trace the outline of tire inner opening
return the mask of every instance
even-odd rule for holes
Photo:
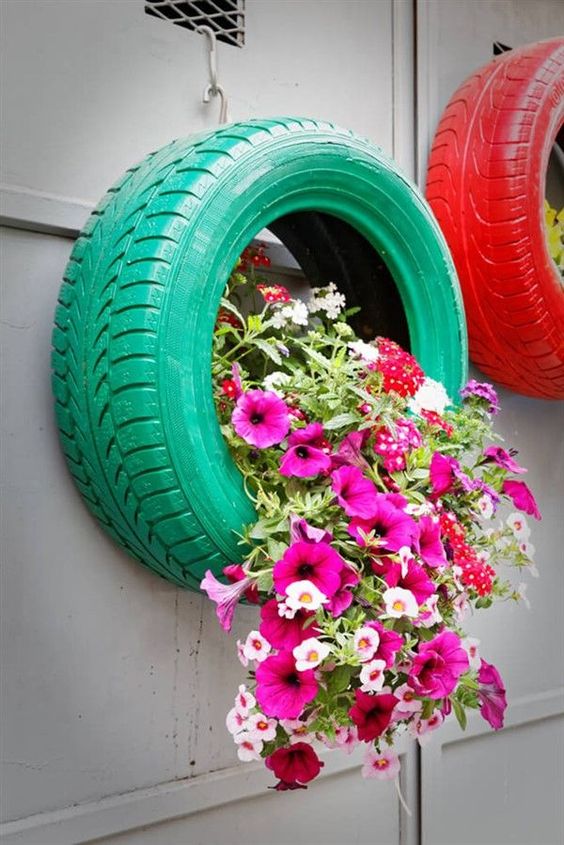
[[[271,223],[268,228],[284,245],[297,261],[309,282],[314,286],[324,286],[333,281],[346,298],[347,307],[359,307],[362,311],[349,318],[349,322],[359,337],[368,341],[379,335],[395,340],[406,350],[410,349],[408,325],[402,302],[394,280],[385,262],[370,243],[351,224],[331,215],[315,211],[291,213]]]

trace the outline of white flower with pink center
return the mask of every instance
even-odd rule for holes
[[[481,516],[485,519],[491,519],[494,514],[494,504],[491,496],[485,494],[478,500],[477,504],[478,510]]]
[[[531,609],[531,604],[526,594],[528,587],[526,583],[522,582],[518,584],[516,591],[516,596],[518,600],[522,601],[529,610]]]
[[[357,729],[355,725],[348,727],[338,726],[335,731],[335,741],[334,746],[342,750],[347,754],[351,754],[359,742]]]
[[[364,778],[374,778],[380,780],[393,780],[399,775],[400,769],[400,763],[399,758],[392,750],[386,750],[380,753],[370,748],[366,753],[364,758],[364,762],[361,773]]]
[[[415,625],[425,627],[427,628],[439,623],[443,620],[438,608],[439,595],[435,594],[428,598],[424,605],[419,608],[419,614],[414,623]]]
[[[247,719],[236,706],[227,713],[226,720],[226,727],[231,734],[236,734],[246,729],[247,725]]]
[[[480,669],[481,660],[478,647],[480,643],[480,639],[473,637],[467,637],[461,640],[461,645],[468,654],[470,668],[476,671]]]
[[[384,672],[386,665],[384,660],[376,659],[364,664],[360,673],[360,679],[362,683],[361,690],[367,692],[371,692],[381,691],[384,684]]]
[[[312,720],[311,718],[305,721],[297,719],[283,719],[279,722],[288,735],[290,740],[290,744],[293,744],[297,742],[306,742],[310,744],[315,740],[315,734],[311,734],[309,731],[309,725]]]
[[[247,658],[244,653],[244,644],[238,639],[236,643],[237,652],[237,656],[241,664],[247,669],[249,662]]]
[[[293,610],[297,610],[303,608],[314,611],[330,600],[311,582],[307,580],[291,582],[286,588],[286,606]]]
[[[420,745],[424,745],[428,743],[431,738],[430,734],[441,726],[444,721],[444,716],[438,709],[427,719],[416,719],[410,726],[410,731],[418,740]]]
[[[292,653],[296,661],[296,671],[304,671],[317,667],[329,654],[331,650],[330,646],[314,637],[305,640],[294,648]]]
[[[282,618],[293,619],[297,611],[297,608],[290,608],[283,599],[282,601],[278,602],[278,615]]]
[[[528,558],[532,560],[534,557],[536,549],[535,549],[534,545],[525,540],[521,540],[518,544],[519,551]]]
[[[388,616],[394,618],[400,618],[404,616],[415,618],[419,615],[419,610],[417,600],[412,592],[400,587],[393,587],[386,590],[383,594],[383,599],[385,603],[385,611]]]
[[[274,739],[276,735],[277,720],[270,718],[259,712],[251,715],[247,722],[247,730],[251,737],[256,740],[269,741]]]
[[[359,340],[360,341],[349,342],[348,347],[351,353],[365,361],[375,363],[379,357],[378,349],[372,345]]]
[[[393,719],[404,719],[409,717],[414,713],[419,712],[422,708],[422,701],[417,698],[413,689],[406,683],[393,690],[393,695],[399,700],[393,712]]]
[[[260,753],[263,748],[263,740],[254,738],[248,731],[244,731],[234,736],[234,740],[238,747],[238,756],[241,761],[247,762],[261,759]]]
[[[515,537],[519,540],[527,540],[530,535],[530,529],[524,515],[518,512],[513,512],[507,517],[506,522],[512,531]]]
[[[355,650],[362,662],[371,660],[378,649],[380,638],[377,631],[367,626],[363,626],[355,632],[353,641]]]
[[[468,612],[470,606],[468,600],[467,594],[464,592],[462,592],[458,595],[457,595],[453,601],[453,608],[455,612],[458,622],[462,623]]]
[[[248,635],[245,643],[243,647],[243,655],[249,660],[253,660],[257,662],[261,662],[265,660],[271,650],[270,643],[261,635],[259,631],[253,630]]]
[[[255,705],[256,701],[253,695],[247,691],[246,685],[243,684],[239,686],[237,695],[235,699],[235,706],[244,717],[248,717],[250,711]]]

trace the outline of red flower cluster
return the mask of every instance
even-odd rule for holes
[[[264,298],[267,303],[286,302],[290,301],[291,297],[287,288],[278,284],[270,285],[262,284],[258,284],[257,289]]]
[[[231,312],[224,309],[220,309],[217,319],[217,325],[228,324],[232,326],[237,329],[241,329],[242,327],[241,323],[235,315]]]
[[[403,397],[413,396],[424,381],[425,376],[423,371],[413,356],[404,350],[396,343],[387,339],[377,338],[377,345],[379,357],[374,367],[383,374],[383,387],[386,392],[394,391]]]
[[[466,542],[466,536],[464,528],[456,519],[455,515],[450,512],[443,512],[440,517],[441,536],[447,538],[452,549],[453,563],[461,569],[460,581],[466,586],[472,589],[480,596],[490,595],[496,574],[494,569],[480,558],[474,548]]]
[[[268,267],[271,265],[271,261],[265,253],[266,245],[260,244],[258,248],[252,247],[247,247],[243,252],[241,256],[240,261],[237,267],[238,272],[244,272],[249,268],[249,264],[257,268],[261,266]]]
[[[440,416],[437,412],[423,409],[420,413],[421,418],[422,417],[433,427],[442,429],[450,439],[454,431],[454,427]]]
[[[375,435],[374,451],[384,458],[383,465],[388,472],[394,472],[405,469],[407,453],[413,448],[421,447],[422,441],[421,434],[411,420],[401,419],[396,422],[394,434],[385,425],[377,429]]]

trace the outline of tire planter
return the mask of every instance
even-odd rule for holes
[[[425,202],[380,150],[346,131],[324,123],[290,118],[234,124],[169,144],[126,173],[99,204],[75,243],[61,288],[53,336],[53,381],[60,438],[71,472],[92,514],[125,550],[168,580],[196,590],[207,568],[220,575],[222,567],[244,557],[235,533],[255,515],[219,429],[213,401],[210,369],[213,331],[220,298],[229,274],[242,250],[264,226],[278,232],[317,279],[329,272],[347,294],[366,303],[382,331],[408,331],[412,349],[430,376],[441,379],[454,397],[466,377],[466,341],[464,315],[456,276],[443,237]],[[397,323],[374,307],[388,295],[395,303]]]
[[[443,114],[434,139],[428,168],[426,195],[450,247],[462,287],[468,322],[471,359],[495,381],[523,395],[545,398],[564,398],[564,290],[559,273],[549,254],[545,232],[543,203],[549,156],[558,134],[563,135],[564,113],[564,38],[559,38],[507,52],[472,75],[454,93]]]

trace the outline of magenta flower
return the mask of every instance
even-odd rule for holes
[[[243,390],[241,378],[240,373],[240,368],[237,363],[233,363],[232,368],[232,380],[235,386],[235,391],[234,398],[237,399],[243,394]]]
[[[330,543],[334,536],[328,531],[324,529],[320,529],[310,525],[305,519],[301,518],[292,513],[289,520],[290,524],[290,538],[292,543],[301,542],[315,543],[320,542]]]
[[[456,478],[455,471],[460,468],[458,461],[452,457],[443,455],[439,452],[434,452],[430,465],[430,478],[432,491],[435,496],[440,496],[448,492],[453,489]]]
[[[207,593],[209,598],[217,604],[216,611],[217,616],[222,628],[226,631],[230,631],[231,629],[235,608],[242,595],[254,585],[250,578],[246,577],[231,584],[225,585],[216,579],[211,570],[207,570],[204,578],[200,584],[201,589]]]
[[[409,684],[415,691],[419,695],[434,699],[439,699],[448,696],[455,688],[459,678],[469,667],[468,655],[461,645],[459,636],[450,631],[445,631],[428,642],[420,643],[418,652],[414,659],[408,680]]]
[[[433,519],[430,515],[425,515],[418,521],[419,533],[418,543],[420,556],[425,564],[433,568],[446,566],[448,562],[446,556],[445,550],[441,540],[440,524]]]
[[[378,545],[383,549],[396,552],[404,546],[411,547],[416,541],[419,532],[415,521],[402,510],[393,504],[389,498],[395,494],[377,494],[374,515],[369,519],[352,519],[348,527],[349,532],[362,547],[365,543],[361,536],[360,531],[368,534],[374,530]]]
[[[380,736],[387,728],[391,720],[392,712],[399,700],[393,695],[389,694],[374,695],[355,689],[355,703],[349,710],[349,715],[358,729],[358,736],[361,741],[370,742]]]
[[[327,445],[323,435],[323,426],[319,423],[312,423],[303,428],[293,432],[288,439],[289,448],[281,460],[280,475],[306,478],[315,476],[321,473],[328,472],[331,466],[331,456],[326,452]]]
[[[295,664],[295,660],[292,654],[286,651],[282,651],[276,655],[270,656],[259,665],[256,670],[257,687],[255,692],[257,700],[264,714],[282,719],[294,719],[299,717],[306,705],[316,697],[318,690],[318,686],[313,669],[298,673]]]
[[[237,434],[248,443],[258,448],[266,448],[279,443],[285,438],[290,426],[290,422],[287,405],[277,395],[272,392],[255,389],[242,394],[237,401],[232,417],[232,424]]]
[[[409,560],[406,574],[402,576],[402,566],[399,564],[395,564],[386,575],[385,580],[389,587],[400,587],[413,593],[419,606],[424,604],[429,597],[435,593],[435,585],[429,578],[422,567],[413,560]]]
[[[231,583],[235,583],[247,578],[243,568],[240,564],[232,564],[223,568],[223,573]],[[252,582],[250,586],[245,590],[244,595],[248,602],[252,604],[259,604],[260,600],[256,583]]]
[[[275,649],[290,651],[306,639],[318,635],[319,629],[313,624],[304,629],[304,625],[307,619],[311,618],[314,614],[301,608],[297,610],[292,619],[279,615],[277,599],[271,599],[264,604],[261,609],[261,622],[259,628],[260,633]]]
[[[352,589],[358,584],[360,579],[358,574],[350,566],[344,565],[340,572],[340,585],[338,589],[332,597],[326,607],[331,614],[335,617],[340,616],[351,605],[353,598]]]
[[[365,429],[350,433],[340,443],[337,453],[332,455],[332,467],[335,469],[345,465],[353,465],[364,471],[369,468],[369,464],[363,456],[361,451],[369,437],[369,429]]]
[[[518,474],[527,472],[527,469],[520,466],[514,459],[511,453],[499,446],[494,445],[486,448],[483,453],[485,457],[510,472]]]
[[[479,688],[478,693],[478,697],[480,704],[480,712],[484,719],[496,730],[503,728],[504,722],[504,714],[507,707],[506,692],[503,682],[496,668],[492,665],[481,659],[478,677]]]
[[[283,596],[289,584],[298,581],[307,580],[314,584],[325,596],[329,597],[333,596],[340,586],[340,572],[345,563],[338,553],[334,551],[330,545],[324,542],[315,543],[305,542],[297,542],[288,548],[281,559],[274,564],[273,577],[276,591]]]
[[[497,394],[491,383],[480,383],[472,378],[460,392],[461,398],[466,398],[473,396],[483,400],[488,403],[488,412],[491,414],[497,414],[500,408]]]
[[[512,499],[514,506],[525,513],[531,515],[539,521],[542,517],[535,499],[529,487],[522,481],[505,480],[502,486],[502,490],[508,497]]]
[[[364,477],[360,469],[355,466],[343,466],[332,473],[332,489],[336,493],[338,502],[348,516],[357,517],[366,519],[372,517],[376,510],[375,504],[378,493],[374,484]]]
[[[385,628],[381,622],[376,620],[365,623],[366,627],[372,628],[378,632],[379,636],[379,643],[378,648],[372,659],[384,660],[387,669],[394,665],[396,653],[400,650],[403,645],[403,640],[400,634],[392,630]]]
[[[275,750],[265,761],[267,768],[271,769],[280,782],[274,787],[278,790],[292,789],[299,788],[317,777],[324,763],[320,761],[311,744],[303,742],[296,742],[288,747]]]

